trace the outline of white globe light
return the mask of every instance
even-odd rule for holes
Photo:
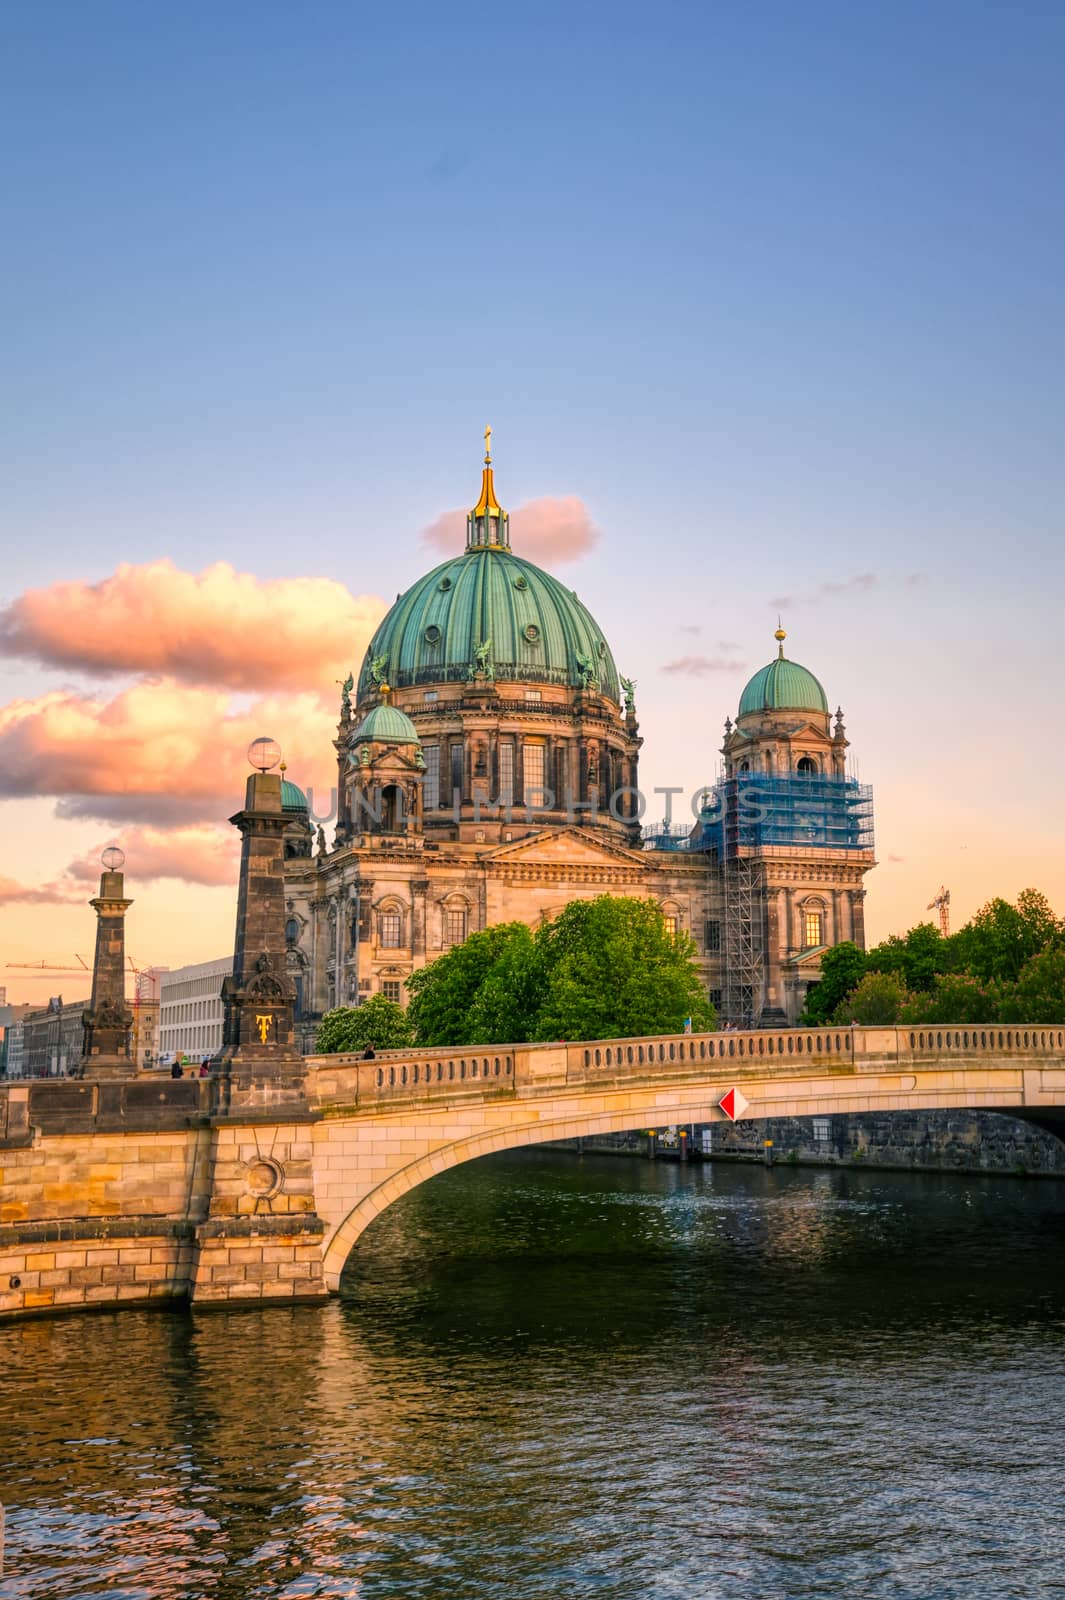
[[[101,861],[105,869],[110,872],[116,872],[121,870],[125,860],[125,855],[121,848],[111,844],[102,852]]]
[[[265,772],[276,766],[280,762],[282,753],[279,745],[274,739],[267,737],[260,737],[253,741],[247,751],[249,763],[260,772]]]

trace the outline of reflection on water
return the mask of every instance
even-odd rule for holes
[[[340,1304],[194,1315],[122,1312],[0,1328],[8,1565],[3,1598],[356,1597],[360,1600],[699,1597],[1041,1597],[1065,1593],[1065,1500],[1060,1463],[1065,1417],[1065,1184],[925,1175],[666,1165],[529,1152],[457,1168],[408,1196],[374,1224],[349,1267]]]

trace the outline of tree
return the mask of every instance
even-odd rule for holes
[[[528,982],[518,986],[510,1004],[502,990],[503,974],[525,973],[532,964],[533,939],[526,924],[512,921],[476,933],[406,979],[410,999],[408,1015],[420,1046],[449,1046],[473,1043],[522,1042],[530,1037],[528,1030],[533,1014],[524,1014],[522,1007],[529,1004]],[[487,992],[481,1001],[481,990],[487,985]],[[492,1038],[485,1037],[487,1030],[495,1034]]]
[[[316,1046],[319,1053],[333,1053],[362,1051],[369,1047],[379,1050],[406,1048],[413,1043],[414,1033],[407,1014],[400,1005],[378,992],[358,1007],[342,1007],[326,1012],[317,1031]]]
[[[996,985],[983,983],[969,974],[956,973],[941,976],[932,991],[912,994],[902,1007],[900,1019],[903,1023],[923,1025],[934,1024],[961,1024],[986,1023],[998,1020],[1000,1000]]]
[[[1016,982],[1026,962],[1042,951],[1060,945],[1063,932],[1045,897],[1033,888],[1021,892],[1015,907],[1000,897],[990,901],[950,941],[956,953],[958,967],[985,981]]]
[[[934,989],[937,975],[947,970],[950,964],[950,953],[947,943],[933,923],[926,923],[916,925],[903,937],[892,935],[868,953],[868,970],[897,975],[908,990],[930,992]]]
[[[845,941],[825,952],[821,959],[821,980],[808,992],[802,1023],[808,1026],[818,1026],[830,1021],[841,1004],[860,982],[867,969],[867,957],[854,942]]]
[[[856,1023],[869,1026],[891,1026],[898,1023],[903,1006],[910,997],[897,975],[893,973],[869,972],[862,979],[853,992],[838,1008],[834,1020],[838,1024]]]
[[[999,1021],[1060,1025],[1065,1022],[1065,949],[1058,946],[1044,950],[1027,961],[1015,985],[1006,987],[1001,999]]]
[[[587,901],[571,901],[555,919],[537,930],[536,943],[542,965],[544,996],[530,1037],[540,1040],[558,1038],[574,1040],[634,1036],[680,1031],[689,1016],[696,1031],[714,1027],[715,1015],[695,965],[695,945],[687,933],[669,933],[658,905],[651,900],[603,895]]]

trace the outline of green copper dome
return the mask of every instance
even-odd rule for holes
[[[777,710],[800,710],[828,714],[829,709],[826,695],[818,679],[807,669],[783,656],[784,630],[778,629],[776,637],[781,641],[779,657],[757,672],[749,681],[742,694],[739,706],[739,716]]]
[[[282,811],[307,813],[307,802],[303,791],[296,785],[286,778],[282,778],[281,797]]]
[[[397,600],[375,633],[359,676],[358,698],[372,694],[381,679],[394,688],[465,680],[477,676],[537,684],[557,684],[579,689],[584,681],[596,681],[604,695],[619,704],[619,681],[614,659],[598,625],[576,595],[554,577],[501,546],[472,548],[430,571]],[[483,671],[475,671],[484,646]]]
[[[387,702],[373,708],[357,729],[352,743],[375,741],[398,744],[419,744],[419,736],[413,723],[402,711]]]

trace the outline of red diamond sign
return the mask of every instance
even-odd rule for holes
[[[732,1087],[719,1100],[718,1105],[728,1119],[734,1122],[742,1118],[750,1103],[738,1088]]]

